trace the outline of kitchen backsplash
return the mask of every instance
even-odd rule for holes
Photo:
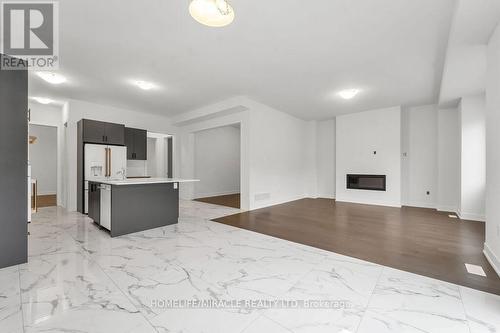
[[[147,161],[137,160],[127,160],[127,177],[137,177],[148,176],[147,173]]]

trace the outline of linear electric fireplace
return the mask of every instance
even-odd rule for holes
[[[368,190],[381,191],[386,191],[386,175],[376,175],[354,174],[347,174],[347,188],[350,189]]]

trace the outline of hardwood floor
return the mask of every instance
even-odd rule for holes
[[[240,194],[238,193],[239,194],[234,194],[218,196],[202,198],[195,199],[195,201],[219,205],[229,207],[236,208],[240,209]]]
[[[429,209],[407,207],[395,208],[345,203],[337,203],[333,200],[325,199],[303,199],[297,201],[216,219],[215,221],[342,254],[399,269],[500,295],[500,279],[482,253],[485,234],[485,224],[481,222],[465,221],[449,218],[448,214]],[[474,264],[482,266],[487,276],[483,277],[469,274],[466,270],[464,263]]]
[[[56,195],[38,195],[37,198],[37,202],[38,208],[47,207],[57,206],[57,199]]]

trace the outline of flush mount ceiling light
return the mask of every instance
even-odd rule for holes
[[[63,76],[59,74],[51,72],[36,72],[37,77],[38,76],[47,82],[53,84],[60,84],[66,82],[66,78]]]
[[[233,9],[226,0],[191,0],[189,7],[189,11],[191,16],[198,22],[204,25],[212,27],[222,27],[228,25],[233,22],[234,18],[234,11]]]
[[[40,97],[33,97],[31,98],[41,104],[49,104],[53,102],[53,100],[48,98]]]
[[[355,97],[360,91],[359,89],[348,89],[338,92],[338,94],[339,96],[344,99],[351,99]]]
[[[137,81],[133,81],[133,84],[144,90],[149,90],[155,88],[155,84],[153,84],[153,83],[141,80],[135,80]]]

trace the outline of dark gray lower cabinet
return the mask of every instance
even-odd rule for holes
[[[26,70],[0,70],[0,206],[0,268],[27,262],[27,247],[28,197],[27,170],[28,148],[28,76]],[[0,54],[0,61],[7,56]]]
[[[179,211],[179,192],[177,183],[166,183],[164,184],[119,185],[112,185],[111,225],[111,236],[114,237],[164,226],[172,224],[178,223]]]
[[[91,218],[95,223],[100,224],[100,203],[101,199],[100,184],[98,183],[93,182],[89,182],[88,213],[89,218]]]

